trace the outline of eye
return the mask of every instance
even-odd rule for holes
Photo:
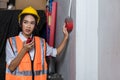
[[[25,22],[25,24],[29,22],[25,21],[23,21],[24,24]]]
[[[35,25],[35,22],[31,22],[32,25]]]

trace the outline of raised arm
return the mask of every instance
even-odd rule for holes
[[[57,55],[59,55],[65,46],[67,42],[69,35],[67,30],[65,26],[65,25],[64,23],[63,29],[64,37],[62,41],[58,47],[57,50]]]

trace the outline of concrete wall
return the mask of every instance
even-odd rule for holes
[[[70,34],[69,40],[67,46],[64,51],[63,53],[64,54],[59,57],[57,57],[57,69],[58,73],[62,74],[64,78],[64,80],[98,80],[98,31],[98,0],[73,0],[72,5],[72,17],[74,21],[74,28],[72,32]],[[61,41],[63,36],[62,31],[62,26],[64,22],[64,20],[68,13],[69,0],[56,0],[58,3],[57,21],[56,34],[56,46],[58,46],[58,43],[59,45]]]
[[[64,80],[75,80],[75,54],[76,56],[75,51],[76,47],[75,44],[76,46],[75,42],[76,44],[75,40],[76,42],[75,37],[76,39],[75,32],[75,25],[74,23],[74,28],[73,30],[69,35],[69,40],[67,44],[67,46],[64,50],[62,54],[62,56],[61,54],[58,58],[57,56],[57,72],[63,75]],[[68,16],[69,0],[53,0],[58,2],[57,13],[57,20],[56,35],[55,42],[55,46],[58,46],[62,40],[64,35],[63,34],[62,29],[64,22],[65,18]],[[71,15],[73,19],[73,20],[75,24],[76,22],[76,0],[73,0],[72,5],[72,9],[71,13],[72,11]]]
[[[64,80],[120,80],[120,43],[120,16],[120,1],[118,0],[73,0],[72,12],[72,16],[74,20],[75,26],[73,30],[70,34],[70,38],[68,42],[67,46],[60,57],[56,57],[58,58],[57,61],[58,62],[57,69],[58,73],[62,74],[64,78]],[[58,3],[57,21],[56,36],[56,47],[61,41],[63,36],[62,31],[62,26],[64,22],[64,20],[68,13],[68,6],[69,0],[56,0]]]
[[[99,42],[99,65],[98,63],[99,67],[99,80],[120,80],[120,0],[99,0],[99,27],[98,31],[99,35],[98,34]]]
[[[76,80],[98,80],[98,0],[76,0]]]
[[[98,0],[73,0],[72,5],[72,18],[74,19],[74,23],[75,23],[73,31],[70,34],[70,35],[69,39],[68,44],[64,52],[62,53],[65,55],[61,55],[59,58],[58,56],[58,63],[57,68],[58,72],[62,74],[64,78],[64,80],[98,80],[98,31],[97,33],[98,27]],[[56,47],[61,41],[63,36],[62,31],[62,27],[64,20],[68,13],[69,0],[57,0],[58,4],[57,22],[56,33]]]

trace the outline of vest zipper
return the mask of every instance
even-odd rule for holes
[[[34,80],[35,75],[34,72],[34,62],[36,50],[35,45],[34,46],[34,57],[32,61],[31,57],[30,57],[31,61],[31,65],[32,73],[32,80]],[[28,55],[30,56],[30,54]],[[35,41],[35,38],[34,39]]]
[[[32,76],[32,80],[34,80],[34,59],[32,60],[29,52],[28,52],[31,62],[31,68]]]
[[[34,68],[33,63],[34,63],[31,59],[31,63],[32,75],[32,80],[34,80]]]

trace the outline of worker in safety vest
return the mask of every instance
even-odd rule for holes
[[[68,37],[68,32],[64,24],[63,29],[64,37],[61,43],[58,48],[54,48],[48,45],[43,38],[38,37],[33,35],[32,33],[35,28],[40,20],[40,17],[37,12],[33,7],[29,6],[22,10],[23,11],[19,14],[18,19],[20,26],[22,30],[19,34],[18,36],[11,37],[7,39],[6,48],[6,79],[4,80],[47,80],[47,69],[46,56],[50,56],[56,57],[56,55],[59,55],[61,51],[62,51],[65,46],[69,36]]]

